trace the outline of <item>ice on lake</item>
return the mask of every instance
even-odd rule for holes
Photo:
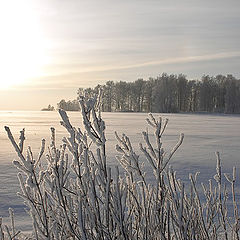
[[[185,136],[183,144],[177,152],[170,163],[177,172],[178,176],[186,182],[190,173],[200,172],[199,181],[206,181],[214,175],[216,161],[215,152],[219,151],[221,156],[224,172],[231,172],[232,167],[236,166],[238,172],[240,165],[240,115],[206,114],[153,114],[170,120],[163,139],[163,146],[165,150],[169,152],[173,146],[177,143],[180,133],[183,132]],[[14,208],[18,226],[28,229],[30,225],[30,219],[26,217],[23,202],[16,194],[19,189],[17,177],[17,171],[12,164],[12,160],[17,158],[13,148],[7,138],[4,128],[5,125],[9,126],[17,140],[19,136],[19,131],[24,127],[26,134],[26,142],[25,147],[30,144],[37,157],[40,146],[41,139],[45,138],[48,145],[50,136],[50,127],[55,127],[57,135],[58,143],[60,146],[62,137],[67,135],[66,130],[59,124],[60,118],[58,112],[22,111],[9,112],[3,111],[0,114],[0,142],[1,146],[0,153],[0,216],[7,217],[9,207]],[[147,127],[146,120],[147,114],[143,113],[103,113],[103,117],[106,123],[106,129],[108,160],[109,166],[117,165],[115,148],[116,142],[113,131],[117,131],[119,134],[124,133],[130,138],[137,153],[141,154],[138,148],[138,143],[143,142],[141,132],[147,128],[150,133],[151,128]],[[68,114],[71,121],[74,126],[82,126],[82,120],[79,112],[69,112]],[[146,161],[146,172],[151,173],[150,169]],[[149,181],[151,181],[153,176],[149,174]]]

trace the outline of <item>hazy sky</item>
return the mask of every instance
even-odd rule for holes
[[[0,110],[38,110],[50,104],[54,105],[62,99],[75,99],[78,87],[92,87],[98,84],[102,84],[109,80],[118,81],[133,81],[139,78],[155,77],[164,72],[177,74],[182,73],[186,74],[189,79],[200,78],[203,74],[213,75],[231,73],[240,79],[240,1],[203,0],[199,1],[189,0],[174,1],[148,0],[95,1],[71,0],[9,0],[0,2],[0,65]]]

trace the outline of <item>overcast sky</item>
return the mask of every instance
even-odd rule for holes
[[[9,0],[7,5],[3,0],[0,4],[1,35],[0,50],[5,53],[0,57],[0,61],[3,71],[0,67],[1,86],[4,86],[4,81],[13,83],[0,89],[0,110],[38,110],[50,104],[54,105],[62,99],[75,99],[78,87],[92,87],[98,84],[102,84],[109,80],[118,81],[133,81],[139,78],[155,77],[164,72],[177,74],[182,73],[186,74],[188,79],[200,79],[202,75],[232,74],[240,79],[240,1],[223,1],[219,0],[203,1],[192,1],[130,0],[112,1],[50,0],[27,1]],[[19,81],[15,80],[19,77]]]

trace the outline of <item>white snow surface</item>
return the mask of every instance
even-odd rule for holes
[[[183,180],[188,182],[189,173],[200,172],[199,178],[199,182],[207,182],[215,173],[215,167],[216,161],[215,152],[219,150],[222,161],[223,172],[230,173],[233,166],[237,166],[237,175],[239,183],[240,155],[240,115],[208,114],[154,114],[154,116],[161,116],[163,119],[168,118],[169,122],[163,138],[163,147],[168,153],[177,142],[180,133],[183,132],[185,136],[184,141],[182,145],[173,158],[170,163],[177,172],[177,176]],[[50,127],[55,127],[57,136],[57,141],[60,146],[63,135],[67,137],[67,132],[60,124],[60,117],[58,112],[28,111],[16,111],[10,112],[4,111],[0,111],[0,204],[0,216],[4,217],[4,223],[8,223],[8,208],[11,207],[15,210],[16,226],[23,230],[31,230],[31,219],[27,216],[22,199],[15,194],[20,191],[17,176],[18,170],[13,166],[12,162],[17,156],[7,137],[4,127],[5,125],[9,126],[16,140],[18,139],[20,129],[25,128],[26,139],[25,148],[30,144],[36,157],[40,147],[42,137],[45,138],[48,145],[50,137]],[[150,134],[151,130],[147,125],[145,120],[148,115],[145,113],[102,113],[106,125],[107,151],[107,160],[110,167],[118,164],[115,158],[116,153],[115,149],[116,141],[114,135],[114,130],[120,134],[125,133],[130,139],[137,153],[141,154],[138,148],[138,143],[143,142],[141,132],[147,128]],[[69,117],[73,125],[80,128],[82,124],[81,114],[78,112],[68,112]],[[153,181],[154,177],[147,162],[146,161],[145,168],[149,182]],[[239,190],[238,192],[238,200],[240,200]]]

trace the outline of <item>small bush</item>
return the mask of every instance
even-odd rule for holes
[[[148,132],[142,132],[144,144],[138,144],[146,163],[150,164],[156,181],[148,183],[141,163],[131,144],[130,139],[125,135],[120,136],[116,133],[117,144],[115,149],[119,154],[117,158],[124,171],[120,175],[118,166],[114,169],[108,168],[106,152],[105,124],[101,116],[101,103],[97,97],[89,99],[81,97],[79,101],[85,130],[73,127],[65,111],[58,110],[62,119],[61,124],[68,130],[69,136],[64,138],[61,146],[57,148],[55,138],[55,130],[51,127],[51,144],[47,149],[43,139],[39,155],[35,159],[30,147],[23,154],[24,136],[24,129],[21,133],[19,145],[15,140],[9,128],[5,127],[9,138],[20,159],[13,164],[20,170],[18,176],[22,192],[17,194],[22,197],[28,208],[28,212],[32,219],[33,232],[31,236],[24,236],[15,230],[12,210],[10,210],[12,226],[4,229],[0,221],[0,239],[81,239],[88,240],[105,239],[109,240],[118,239],[208,239],[239,239],[239,226],[238,209],[235,192],[236,168],[233,168],[233,176],[225,175],[232,188],[232,203],[234,211],[234,218],[228,217],[226,187],[223,183],[219,154],[217,152],[217,165],[215,179],[216,183],[209,182],[208,186],[202,185],[204,198],[202,199],[196,186],[196,176],[190,175],[190,190],[186,191],[185,185],[177,178],[173,169],[167,166],[172,157],[183,141],[183,134],[180,135],[180,139],[170,153],[164,152],[162,144],[162,136],[167,125],[168,120],[156,119],[151,113],[147,119],[148,125],[152,128],[155,138],[155,144],[150,140]]]

